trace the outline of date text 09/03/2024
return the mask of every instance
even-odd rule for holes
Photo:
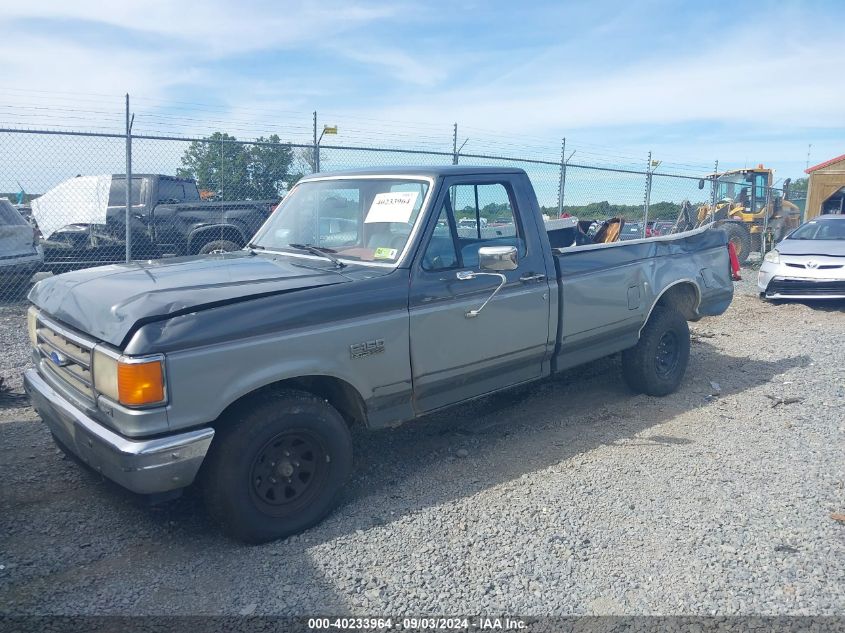
[[[322,617],[324,618],[309,618],[307,624],[308,628],[314,630],[388,630],[392,629],[403,630],[525,630],[526,622],[522,619],[507,617],[408,617],[399,619],[391,618],[368,617],[336,618]]]

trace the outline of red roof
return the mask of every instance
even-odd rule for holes
[[[826,161],[811,167],[807,168],[804,172],[808,174],[814,171],[828,166],[841,161],[845,160],[845,154],[839,156]]]

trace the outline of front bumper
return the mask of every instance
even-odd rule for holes
[[[761,295],[771,299],[845,299],[845,267],[818,269],[803,268],[806,257],[791,257],[785,261],[782,255],[780,263],[764,262],[759,270],[757,284]],[[823,260],[821,265],[828,265],[827,260]],[[840,263],[835,261],[833,265]]]
[[[84,414],[55,390],[32,368],[24,373],[24,386],[36,410],[61,444],[103,475],[133,492],[144,494],[164,492],[181,488],[192,483],[207,452],[214,434],[214,429],[206,428],[148,440],[132,440],[115,433]]]

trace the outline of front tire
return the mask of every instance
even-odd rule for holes
[[[352,469],[352,443],[349,428],[338,411],[322,399],[302,391],[284,390],[267,396],[264,400],[235,415],[226,427],[218,432],[212,444],[201,482],[208,510],[229,535],[246,542],[259,543],[278,539],[303,531],[323,519],[339,503],[341,490]]]
[[[690,341],[689,329],[685,318],[675,310],[661,306],[656,306],[642,331],[638,344],[622,353],[623,379],[635,393],[643,393],[654,396],[664,396],[676,391],[684,376],[689,359]]]

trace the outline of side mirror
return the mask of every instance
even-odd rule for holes
[[[480,269],[498,272],[513,270],[518,267],[518,251],[516,247],[512,246],[488,246],[479,248],[478,252]]]
[[[699,179],[698,184],[698,188],[699,190],[703,190],[705,186],[705,180],[703,179]]]

